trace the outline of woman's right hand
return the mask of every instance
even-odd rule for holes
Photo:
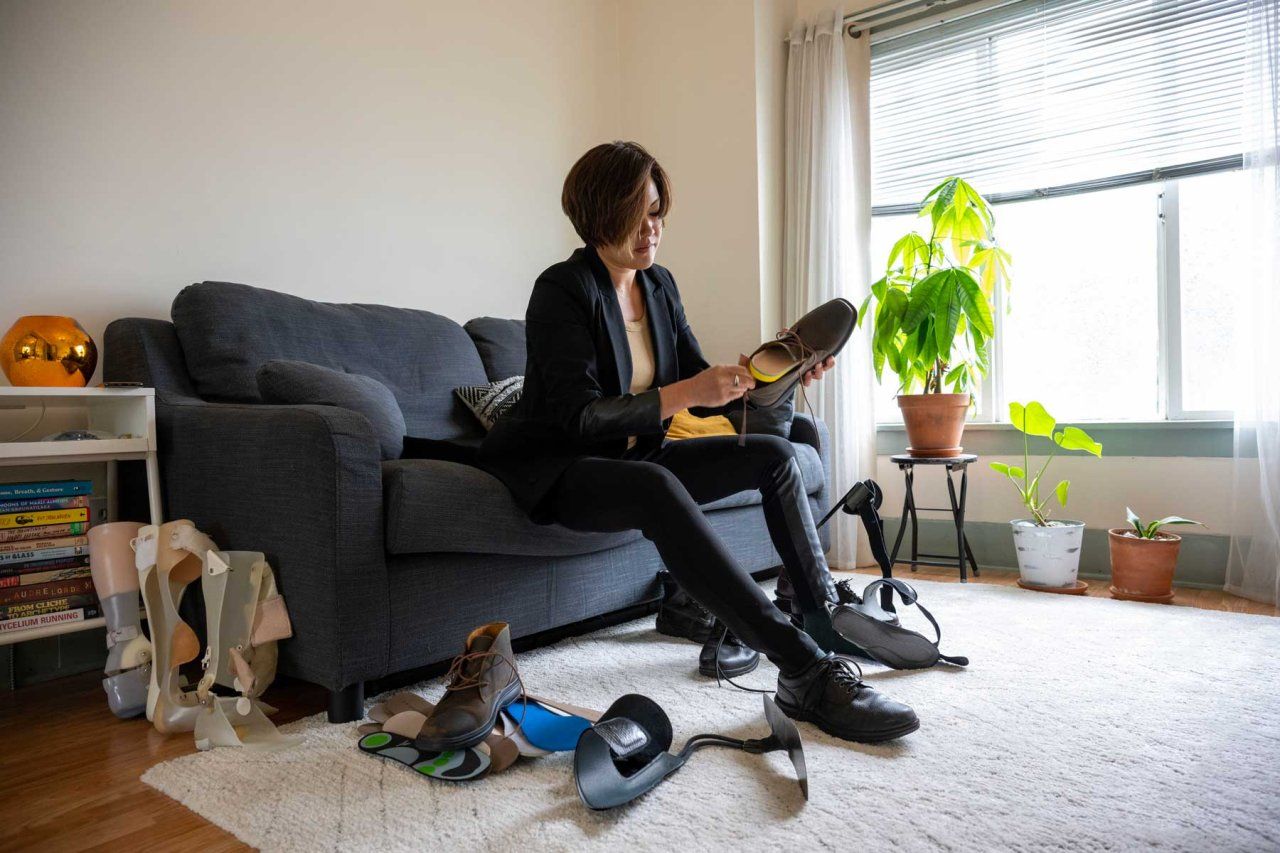
[[[693,400],[690,406],[711,407],[721,406],[739,399],[748,391],[755,387],[755,381],[746,367],[739,365],[712,365],[690,379]]]

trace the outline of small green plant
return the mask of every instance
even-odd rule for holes
[[[997,462],[989,463],[992,469],[1007,476],[1017,489],[1021,499],[1038,526],[1047,526],[1049,522],[1048,497],[1041,499],[1039,489],[1044,474],[1057,449],[1084,451],[1100,458],[1103,447],[1083,430],[1073,426],[1066,426],[1056,432],[1057,422],[1038,401],[1032,401],[1024,405],[1016,402],[1009,404],[1010,422],[1023,434],[1024,454],[1024,465],[1020,467]],[[1033,477],[1029,476],[1029,436],[1043,436],[1051,439],[1053,445],[1047,458]],[[1061,507],[1066,508],[1070,482],[1062,479],[1054,488],[1053,493]]]
[[[1177,524],[1188,524],[1206,526],[1200,522],[1179,516],[1169,516],[1149,522],[1144,524],[1136,513],[1130,508],[1126,506],[1127,520],[1136,532],[1137,536],[1144,539],[1154,539],[1162,526]]]
[[[963,179],[950,176],[928,193],[919,209],[919,217],[928,219],[927,238],[913,229],[896,242],[890,252],[884,277],[874,283],[858,314],[861,325],[873,298],[876,302],[872,349],[877,381],[881,381],[885,365],[899,378],[899,393],[943,393],[945,385],[954,393],[967,392],[989,369],[989,345],[995,333],[992,303],[997,283],[1009,281],[1010,255],[996,244],[994,216],[987,201]]]

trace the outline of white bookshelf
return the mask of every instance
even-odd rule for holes
[[[56,429],[81,428],[128,436],[124,438],[74,441],[40,441],[27,436],[15,441],[0,441],[0,482],[12,482],[15,478],[4,469],[11,468],[65,464],[104,463],[106,467],[106,500],[108,520],[115,520],[117,509],[117,462],[139,460],[145,462],[151,523],[158,524],[162,522],[155,422],[154,388],[64,388],[0,387],[0,413],[28,412],[34,420],[56,424]],[[106,621],[100,617],[89,620],[42,626],[0,634],[0,646],[100,627]],[[0,434],[11,431],[6,426]]]

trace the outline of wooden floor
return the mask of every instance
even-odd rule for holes
[[[89,673],[0,694],[0,850],[46,850],[73,851],[103,849],[154,850],[198,849],[206,851],[246,849],[233,837],[140,782],[139,776],[155,763],[195,751],[191,735],[161,736],[144,720],[119,721],[108,713],[98,674]],[[276,721],[286,722],[324,710],[326,695],[314,686],[280,679],[265,698],[281,709]],[[1178,589],[1174,605],[1279,616],[1280,610],[1216,591]],[[1017,575],[988,571],[975,582],[1013,586]],[[913,575],[903,566],[899,576],[954,581],[954,574],[923,570]],[[1089,596],[1106,597],[1105,581],[1090,581]]]

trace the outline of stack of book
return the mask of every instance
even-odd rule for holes
[[[0,633],[94,618],[101,614],[90,574],[87,531],[90,525],[92,482],[80,480],[0,484]]]

